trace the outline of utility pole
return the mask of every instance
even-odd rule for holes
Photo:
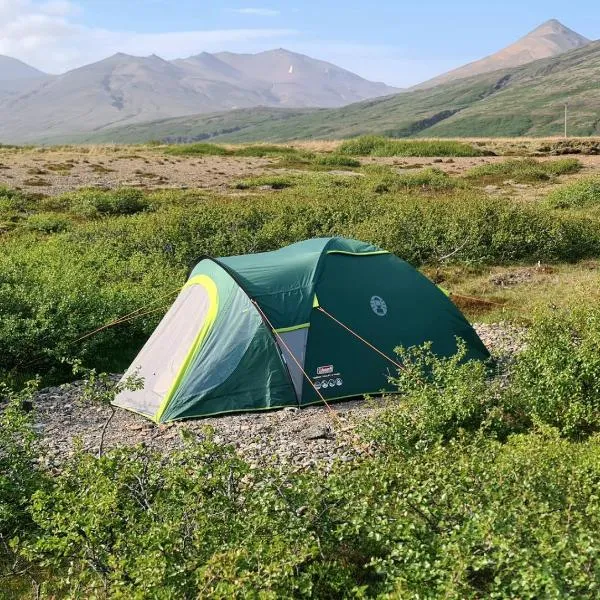
[[[564,137],[567,138],[568,136],[568,103],[567,101],[564,105]]]

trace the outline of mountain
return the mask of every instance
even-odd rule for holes
[[[25,93],[37,86],[45,79],[50,76],[21,61],[7,56],[0,55],[0,103],[14,96]]]
[[[236,142],[257,141],[285,141],[297,139],[336,139],[365,134],[379,134],[397,137],[459,137],[542,136],[563,135],[564,102],[569,102],[569,130],[572,135],[600,135],[600,40],[552,58],[542,59],[516,68],[500,70],[450,82],[442,85],[362,102],[339,108],[313,110],[299,114],[283,112],[269,113],[270,109],[237,111],[212,115],[202,115],[108,130],[101,135],[86,141],[138,142],[153,139],[206,139]]]
[[[26,79],[32,79],[46,76],[46,74],[32,67],[21,61],[4,55],[0,55],[0,81],[10,81]]]
[[[498,70],[520,66],[540,59],[554,57],[574,49],[580,48],[590,43],[590,40],[568,28],[555,19],[547,21],[514,43],[495,53],[480,60],[470,63],[417,85],[412,89],[420,89],[433,87],[448,82]]]
[[[266,83],[269,87],[271,94],[278,98],[279,105],[285,107],[338,107],[370,98],[393,94],[402,90],[380,83],[368,81],[346,70],[324,61],[314,59],[282,49],[252,54],[236,54],[227,52],[216,54],[217,58],[239,72],[243,72],[252,79]]]
[[[253,55],[239,55],[228,53],[213,55],[205,53],[185,59],[167,61],[157,56],[135,57],[120,53],[101,61],[68,72],[62,75],[39,80],[38,84],[6,93],[0,88],[0,141],[9,142],[37,141],[100,131],[110,127],[195,114],[260,106],[275,107],[337,107],[353,102],[400,91],[382,84],[370,82],[334,65],[280,49]]]

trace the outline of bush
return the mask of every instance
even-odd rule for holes
[[[504,438],[509,434],[524,428],[524,424],[518,424],[515,420],[515,411],[504,404],[505,399],[500,392],[499,381],[490,379],[489,366],[480,361],[467,360],[467,349],[463,341],[459,341],[457,353],[449,358],[439,358],[431,350],[431,344],[416,348],[397,348],[398,360],[402,367],[391,381],[398,386],[399,395],[391,398],[386,409],[377,418],[366,422],[362,429],[364,437],[376,441],[379,449],[410,451],[416,448],[422,449],[435,443],[459,437],[461,431],[472,432],[483,429],[497,437]]]
[[[36,198],[17,190],[4,186],[0,186],[0,216],[9,217],[13,216],[17,214],[26,212],[32,209],[36,204]]]
[[[163,151],[167,154],[175,156],[224,156],[232,153],[225,148],[216,144],[206,143],[192,143],[194,144],[177,145],[168,147]]]
[[[399,173],[388,167],[370,165],[363,168],[364,172],[370,175],[371,188],[376,194],[387,193],[396,193],[413,189],[430,190],[448,190],[457,187],[459,183],[441,170],[436,168],[427,168],[408,173]]]
[[[345,167],[354,168],[360,166],[360,161],[342,155],[334,154],[323,154],[315,156],[312,162],[317,165],[331,167]]]
[[[549,193],[546,199],[547,204],[552,208],[559,209],[582,209],[600,206],[600,177],[581,178],[573,183],[566,184]]]
[[[71,226],[71,220],[63,216],[52,213],[40,213],[30,216],[27,220],[25,227],[30,230],[45,233],[55,233],[65,231]]]
[[[138,597],[193,597],[200,592],[207,597],[239,598],[444,597],[526,597],[595,598],[600,574],[600,549],[596,535],[600,524],[600,501],[594,491],[600,482],[599,439],[576,445],[561,439],[550,430],[513,438],[504,444],[478,436],[433,445],[413,454],[384,451],[352,465],[336,465],[328,477],[315,473],[295,474],[286,469],[276,473],[267,468],[252,470],[229,450],[208,440],[165,458],[142,448],[116,451],[98,460],[82,454],[66,466],[50,488],[34,493],[31,512],[37,529],[23,554],[36,564],[44,565],[49,576],[42,589],[44,595],[123,598]]]
[[[400,140],[370,135],[351,139],[342,143],[338,149],[338,153],[361,156],[394,156],[433,157],[450,156],[454,157],[465,156],[483,156],[482,151],[466,143],[448,140]]]
[[[130,215],[147,209],[149,204],[144,194],[141,190],[128,188],[123,188],[109,191],[91,189],[84,189],[71,193],[65,195],[65,199],[68,203],[72,212],[89,218],[93,218],[108,215]]]
[[[34,380],[17,393],[0,383],[0,579],[3,591],[8,581],[9,587],[12,581],[22,578],[24,574],[30,574],[30,566],[22,554],[22,545],[35,528],[30,513],[31,498],[34,492],[45,487],[48,480],[46,475],[36,466],[35,460],[37,456],[37,438],[34,432],[32,414],[24,411],[24,406],[31,403],[37,384]]]
[[[299,182],[297,178],[292,175],[265,175],[261,176],[244,179],[233,184],[232,188],[242,190],[256,188],[270,188],[278,190],[294,186]]]
[[[546,161],[541,162],[530,158],[525,159],[510,159],[499,162],[486,164],[474,167],[466,172],[465,177],[471,180],[479,180],[485,183],[502,181],[507,178],[520,183],[547,181],[559,175],[574,173],[580,170],[582,166],[579,160],[571,158]]]
[[[600,430],[600,316],[599,309],[570,312],[555,311],[542,316],[531,331],[526,348],[515,363],[512,372],[513,385],[511,391],[533,420],[554,426],[564,435],[575,438],[585,437]]]
[[[231,152],[236,156],[241,157],[255,157],[280,156],[286,156],[300,154],[298,150],[292,147],[276,145],[253,145],[236,148]]]

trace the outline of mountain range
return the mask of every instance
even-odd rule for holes
[[[344,137],[365,133],[379,133],[398,136],[552,135],[560,132],[562,103],[569,101],[573,108],[572,130],[582,134],[597,132],[599,123],[597,82],[600,71],[600,42],[592,42],[552,19],[499,52],[428,81],[406,91],[366,80],[334,65],[281,49],[254,54],[207,53],[168,62],[157,56],[137,57],[119,54],[58,76],[48,76],[14,59],[0,56],[0,142],[145,141],[150,139],[191,140],[208,139],[238,141]]]
[[[280,49],[255,54],[204,53],[184,59],[168,61],[157,56],[135,57],[120,53],[99,62],[87,65],[58,76],[48,76],[4,56],[0,62],[0,141],[37,141],[41,136],[52,137],[99,131],[109,127],[156,119],[258,106],[299,108],[304,107],[337,107],[366,99],[392,94],[400,90],[381,83],[371,82],[332,64]]]

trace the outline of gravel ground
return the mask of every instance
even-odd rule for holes
[[[267,464],[290,463],[299,469],[316,467],[327,469],[335,460],[350,461],[366,450],[353,443],[353,430],[357,421],[374,414],[383,407],[384,401],[377,399],[340,402],[331,406],[331,411],[324,406],[225,416],[157,426],[141,416],[118,409],[105,431],[104,449],[143,444],[166,451],[181,447],[182,443],[181,430],[186,430],[200,437],[204,436],[208,425],[214,429],[215,441],[233,445],[239,454],[256,467]],[[50,468],[55,468],[74,451],[75,441],[80,440],[84,450],[97,454],[103,429],[112,411],[107,406],[85,404],[81,400],[82,382],[77,382],[68,386],[48,388],[40,391],[35,402],[37,426],[42,435],[44,453],[40,460]],[[506,323],[476,326],[477,332],[494,355],[515,354],[522,346],[523,331]]]
[[[36,150],[17,152],[0,152],[0,184],[41,194],[54,195],[87,187],[97,187],[103,189],[122,187],[135,187],[149,190],[156,189],[210,189],[222,191],[227,190],[231,181],[262,174],[273,161],[265,158],[225,157],[204,156],[198,157],[179,157],[164,155],[157,152],[128,150],[125,146],[112,150],[101,148],[84,153],[74,151],[48,150]]]
[[[28,150],[0,150],[0,184],[46,195],[55,195],[85,187],[113,188],[125,186],[146,189],[209,189],[222,192],[228,190],[232,180],[281,171],[270,168],[279,159],[244,157],[218,156],[187,157],[167,155],[156,149],[121,146],[91,146],[76,148],[40,148]],[[393,166],[400,170],[435,166],[451,175],[461,175],[473,166],[504,161],[506,156],[490,157],[425,158],[415,157],[361,157],[362,164],[381,164]],[[539,187],[506,182],[506,186],[488,186],[487,193],[517,193],[520,199],[539,193]],[[600,172],[600,156],[577,155],[584,168],[578,175],[560,177],[562,182],[583,175],[594,174]],[[303,145],[309,149],[331,150],[333,146],[318,144],[314,147]],[[540,160],[552,160],[556,157],[541,157]],[[349,171],[341,171],[345,176]]]

